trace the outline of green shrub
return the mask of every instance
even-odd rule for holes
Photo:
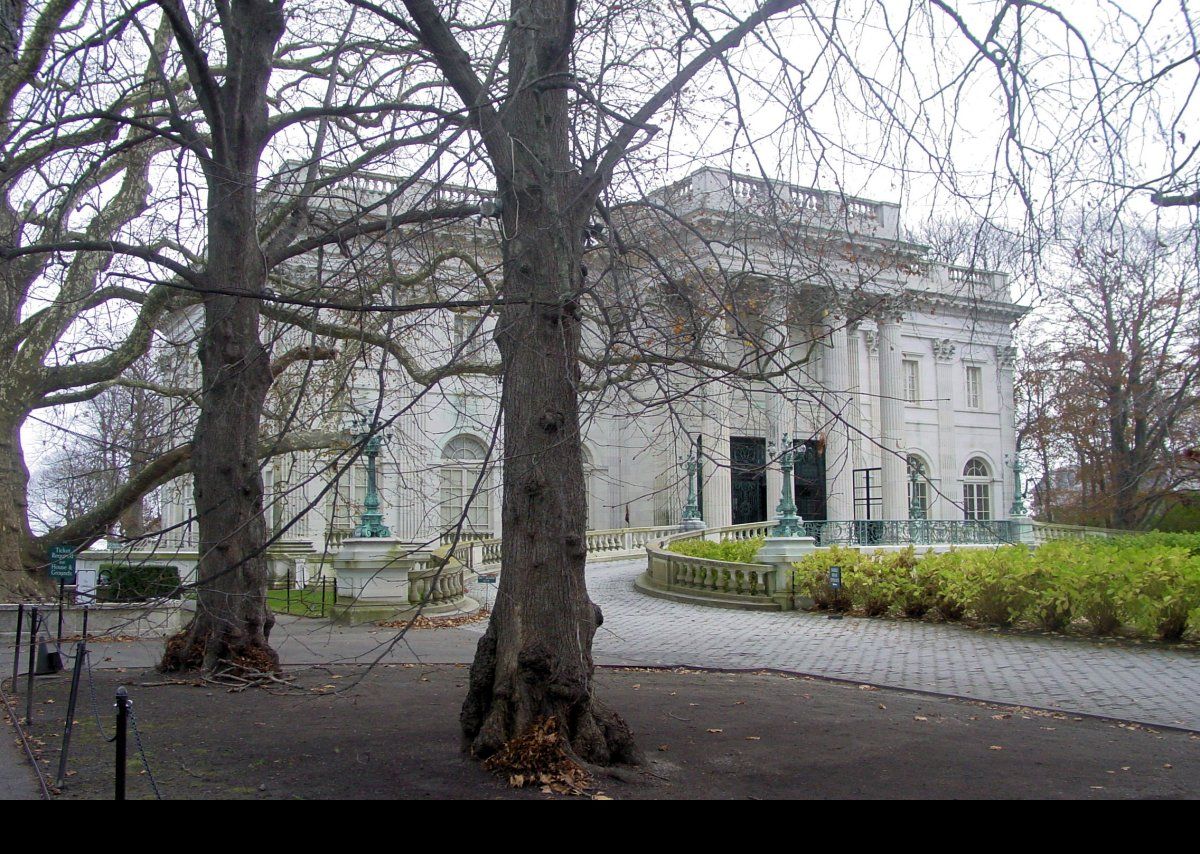
[[[795,564],[795,589],[811,597],[817,609],[842,611],[849,610],[853,605],[848,587],[852,584],[847,580],[856,572],[857,566],[866,559],[858,550],[835,546],[817,551]],[[841,566],[843,585],[840,591],[834,591],[829,582],[829,569],[833,566]]]
[[[981,622],[1009,627],[1024,614],[1033,601],[1033,564],[1029,549],[1023,546],[1006,546],[1001,548],[963,552],[964,568],[962,583],[968,610]]]
[[[1069,627],[1082,600],[1088,577],[1077,565],[1064,561],[1059,553],[1049,544],[1034,550],[1030,583],[1030,593],[1029,616],[1045,630],[1059,632]]]
[[[755,555],[763,547],[764,539],[760,537],[742,540],[732,540],[724,542],[715,542],[697,538],[679,540],[669,544],[668,551],[689,556],[738,563],[755,563]]]
[[[959,621],[965,616],[969,602],[969,593],[966,568],[963,557],[964,553],[953,549],[944,553],[927,555],[920,562],[926,566],[926,570],[935,580],[935,602],[937,610],[943,619],[949,621]]]
[[[1186,631],[1191,613],[1200,607],[1200,557],[1185,549],[1162,546],[1143,551],[1130,596],[1126,600],[1130,624],[1142,634],[1153,634],[1163,641],[1179,641]]]
[[[914,547],[910,546],[898,552],[889,555],[885,558],[891,567],[895,602],[905,616],[917,619],[921,618],[938,604],[938,578],[933,561],[916,558]]]
[[[843,585],[853,607],[861,611],[868,617],[886,616],[897,597],[898,589],[895,567],[881,555],[860,555],[860,560],[842,569]]]
[[[99,566],[97,597],[99,601],[116,602],[137,602],[166,597],[179,598],[181,581],[177,566],[140,563],[107,563]]]

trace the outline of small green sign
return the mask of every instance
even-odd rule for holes
[[[76,559],[73,548],[68,545],[56,545],[50,547],[49,553],[50,559],[50,575],[51,579],[74,582],[75,576]]]

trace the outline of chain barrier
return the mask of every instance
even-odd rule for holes
[[[134,733],[136,746],[156,799],[161,801],[163,798],[157,784],[156,780],[146,756],[138,726],[136,714],[134,711],[134,704],[131,699],[128,703],[129,719]]]
[[[117,737],[115,733],[112,737],[105,736],[102,723],[102,718],[96,693],[92,670],[90,655],[90,650],[85,651],[85,661],[88,677],[89,688],[92,701],[92,705],[97,727],[100,735],[105,743],[113,743]]]

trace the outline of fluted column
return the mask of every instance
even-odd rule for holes
[[[730,464],[730,433],[728,425],[728,407],[723,399],[729,394],[723,391],[715,394],[705,393],[703,404],[703,449],[702,470],[704,478],[703,497],[703,519],[708,527],[726,526],[732,523],[732,484]]]
[[[883,506],[884,518],[894,520],[906,519],[908,515],[906,462],[903,454],[904,416],[904,397],[900,315],[890,312],[879,318],[880,412],[880,430]]]
[[[827,518],[831,520],[849,520],[853,518],[853,468],[850,439],[850,407],[849,402],[850,374],[848,336],[845,317],[832,314],[824,355],[824,380],[827,414],[830,423],[825,450],[827,502]]]

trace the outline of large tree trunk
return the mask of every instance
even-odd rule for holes
[[[274,46],[284,29],[281,3],[247,0],[231,5],[222,25],[231,61],[217,101],[224,135],[213,140],[213,158],[204,164],[208,190],[208,291],[203,298],[205,325],[200,347],[202,399],[193,445],[195,503],[198,517],[201,555],[197,571],[197,611],[189,626],[168,641],[161,668],[169,670],[238,668],[265,671],[278,669],[278,656],[268,643],[274,620],[266,601],[267,569],[263,551],[267,538],[263,509],[263,487],[258,458],[258,433],[265,399],[272,380],[269,356],[259,337],[260,301],[266,282],[265,256],[257,238],[256,171],[267,136],[267,89]]]
[[[506,110],[505,127],[515,141],[513,175],[497,175],[505,225],[503,296],[507,301],[500,313],[496,335],[504,370],[502,401],[504,439],[502,572],[494,613],[477,650],[460,723],[474,754],[486,757],[542,719],[553,718],[579,758],[599,764],[636,760],[636,748],[626,723],[595,700],[592,643],[603,617],[585,589],[586,505],[578,400],[580,323],[577,301],[582,282],[582,231],[591,209],[578,192],[582,183],[569,158],[566,89],[529,86],[516,93]],[[565,72],[571,34],[562,31],[571,14],[562,3],[517,1],[513,13],[533,22],[515,31],[510,56],[510,80],[542,80]]]
[[[29,527],[27,494],[29,474],[24,462],[20,434],[22,418],[14,417],[20,408],[0,400],[0,602],[16,602],[42,599],[51,594],[54,586],[45,570],[39,573],[36,567],[46,561],[36,553],[33,537]]]

